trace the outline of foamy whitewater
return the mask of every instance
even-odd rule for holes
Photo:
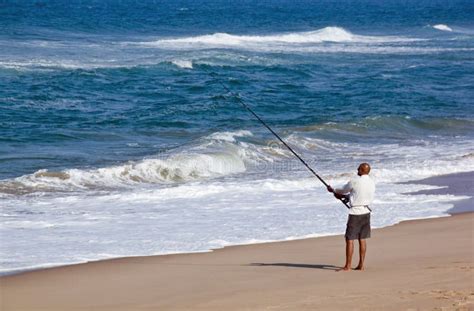
[[[436,24],[438,25],[434,25],[433,28],[438,30],[451,32],[453,31],[449,26],[442,24]]]
[[[222,82],[247,102],[332,186],[341,185],[354,175],[359,162],[369,161],[377,188],[372,217],[374,227],[385,227],[407,219],[444,217],[455,202],[468,197],[445,195],[413,195],[409,193],[432,188],[415,182],[426,177],[474,170],[473,52],[474,26],[463,1],[446,7],[427,1],[380,4],[381,9],[341,0],[297,5],[289,1],[236,4],[199,1],[150,5],[126,0],[115,4],[84,1],[78,4],[60,1],[39,6],[36,2],[6,3],[0,38],[0,274],[8,274],[32,269],[118,257],[206,251],[230,245],[294,239],[344,233],[347,211],[309,172],[222,87]]]

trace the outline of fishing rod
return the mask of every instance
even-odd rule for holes
[[[262,119],[247,105],[239,95],[231,91],[230,88],[225,85],[218,77],[216,73],[210,71],[203,67],[203,69],[223,87],[233,97],[248,111],[260,122],[289,150],[317,179],[327,187],[331,186],[323,179],[308,165],[304,159],[289,146],[274,130]],[[350,208],[347,197],[339,198],[339,200],[348,208]]]

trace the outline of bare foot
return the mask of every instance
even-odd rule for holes
[[[340,272],[341,271],[346,272],[351,270],[350,267],[344,266],[343,268],[336,270],[336,272]]]
[[[366,269],[362,266],[358,266],[353,270],[358,270],[362,271]]]

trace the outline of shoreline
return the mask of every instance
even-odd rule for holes
[[[474,308],[474,255],[473,242],[474,212],[458,210],[454,213],[439,217],[405,220],[389,226],[373,229],[372,236],[369,240],[365,271],[335,272],[344,264],[344,240],[341,234],[249,244],[233,245],[201,252],[113,258],[45,268],[41,268],[0,276],[0,308],[5,311],[16,310],[95,310],[99,311],[162,310],[339,310],[354,309],[356,303],[358,310],[400,310],[417,309],[469,310]],[[357,265],[358,249],[356,245],[352,267]],[[442,187],[433,191],[447,191]]]
[[[185,310],[192,309],[215,310],[261,310],[272,306],[279,310],[324,308],[330,310],[349,308],[353,299],[363,300],[371,296],[366,307],[393,310],[413,306],[421,307],[466,306],[474,307],[474,297],[472,285],[474,274],[472,240],[472,226],[474,222],[474,213],[462,213],[447,217],[403,221],[395,225],[373,230],[373,237],[368,241],[367,270],[363,272],[354,271],[334,273],[343,263],[344,242],[341,235],[257,244],[228,246],[211,252],[118,258],[32,271],[0,278],[0,286],[4,310],[34,310],[41,308],[52,310],[87,309],[94,304],[94,310],[128,310],[132,309],[155,310]],[[345,300],[339,291],[356,298]],[[431,247],[432,243],[440,243],[444,248]],[[354,286],[360,282],[364,283],[363,287]],[[386,299],[392,301],[393,305],[388,305]],[[55,293],[54,297],[48,296],[51,291]]]
[[[296,241],[301,241],[332,237],[342,236],[344,233],[336,233],[334,234],[330,234],[311,237],[297,237],[293,239],[289,239],[270,241],[251,243],[234,244],[212,249],[199,251],[187,251],[172,253],[144,255],[134,255],[115,257],[80,262],[60,264],[56,265],[55,264],[28,268],[19,268],[18,270],[2,272],[0,270],[0,280],[5,277],[10,277],[39,271],[56,269],[60,268],[77,266],[117,260],[123,260],[137,258],[157,257],[174,256],[180,256],[211,253],[229,248],[237,247],[254,246],[270,244],[291,242]],[[457,214],[468,214],[472,212],[462,212],[458,213],[440,216],[436,216],[421,218],[416,218],[408,219],[383,227],[372,227],[372,231],[393,227],[405,222],[418,221],[450,217]]]
[[[443,195],[466,196],[470,197],[467,199],[452,201],[453,207],[446,212],[452,215],[467,212],[474,212],[474,171],[464,172],[435,176],[419,180],[406,182],[405,184],[421,184],[441,187],[442,188],[427,190],[420,190],[420,191],[405,193],[408,195]]]
[[[457,207],[455,200],[447,216],[405,220],[389,226],[373,229],[373,237],[368,240],[367,270],[361,273],[357,271],[334,273],[344,262],[344,240],[342,234],[249,244],[233,245],[201,252],[113,258],[24,271],[0,276],[0,297],[2,310],[78,310],[157,310],[260,310],[265,309],[288,310],[337,310],[354,308],[353,302],[361,302],[361,309],[383,309],[387,310],[448,308],[445,310],[467,310],[474,307],[474,265],[473,235],[474,213]],[[408,195],[447,193],[472,197],[470,177],[474,176],[474,171],[407,182],[418,184],[434,184],[443,188],[415,192]],[[357,262],[357,246],[354,253],[353,268]]]
[[[384,227],[373,227],[373,230],[386,228],[395,226],[403,222],[430,219],[442,218],[464,213],[470,213],[474,212],[474,197],[471,196],[474,192],[474,171],[435,176],[423,179],[404,182],[404,184],[418,184],[438,186],[443,188],[427,190],[423,190],[405,193],[407,195],[418,195],[420,194],[431,195],[445,194],[469,196],[471,198],[460,200],[452,201],[453,207],[446,211],[447,215],[436,216],[420,218],[408,218]],[[143,255],[131,255],[93,260],[86,261],[60,264],[54,264],[42,266],[21,268],[3,272],[0,271],[0,280],[4,277],[20,275],[37,271],[54,269],[64,267],[74,266],[106,261],[110,261],[131,258],[137,258],[163,256],[185,255],[190,254],[209,253],[230,247],[258,245],[273,243],[287,242],[337,236],[344,233],[335,233],[331,234],[314,236],[309,235],[290,239],[249,243],[235,244],[212,249],[196,251],[186,251],[174,253]],[[461,182],[465,186],[460,189],[458,187]]]
[[[211,253],[229,248],[237,247],[254,246],[270,244],[291,242],[296,241],[301,241],[332,237],[342,236],[344,233],[336,233],[334,234],[330,234],[311,237],[297,237],[293,239],[289,239],[251,243],[234,244],[212,249],[199,251],[185,251],[181,252],[160,254],[142,255],[131,255],[107,258],[87,261],[61,264],[48,266],[49,265],[26,268],[19,268],[18,270],[2,272],[0,270],[0,280],[5,277],[10,277],[39,271],[56,269],[60,268],[77,266],[117,260],[123,260],[137,258],[157,257],[174,256],[180,256]],[[418,218],[405,219],[396,223],[382,227],[372,227],[372,231],[393,227],[406,222],[429,220],[450,217],[459,214],[469,214],[474,212],[466,211],[446,215]]]

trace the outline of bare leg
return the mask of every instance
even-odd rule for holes
[[[364,261],[367,247],[366,240],[364,239],[359,239],[359,263],[355,270],[364,270]]]
[[[352,258],[354,247],[353,240],[350,240],[346,239],[346,261],[345,266],[339,271],[350,271],[351,267]]]

